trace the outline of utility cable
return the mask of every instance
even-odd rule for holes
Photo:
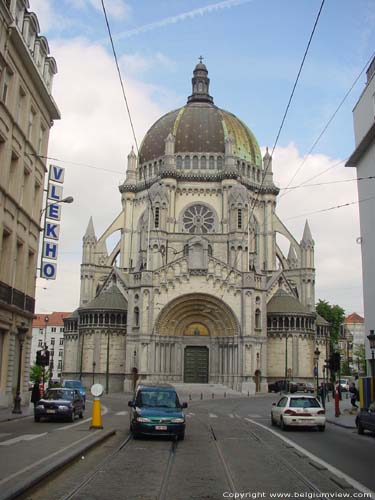
[[[291,178],[286,186],[288,187],[297,175],[302,168],[306,162],[309,156],[315,148],[318,143],[324,134],[342,106],[353,89],[357,83],[359,79],[370,63],[375,55],[375,51],[369,59],[368,59],[358,75],[357,76],[351,86],[342,99],[339,104],[318,136],[312,145],[309,150],[305,155],[300,164]],[[287,194],[285,193],[279,197],[281,198]]]
[[[293,86],[285,111],[270,155],[263,173],[261,184],[253,200],[248,216],[247,224],[244,230],[244,235],[247,233],[248,227],[252,218],[258,198],[263,186],[270,163],[272,158],[287,116],[302,70],[318,23],[325,1],[326,0],[322,0],[320,7],[313,26],[302,60]],[[226,277],[220,286],[223,290],[222,299],[224,294],[224,286],[228,281],[229,277],[234,270],[236,270],[236,266],[239,254],[238,248],[236,249],[234,263],[230,266],[234,268],[229,270]]]

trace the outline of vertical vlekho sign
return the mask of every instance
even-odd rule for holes
[[[41,269],[41,278],[56,280],[58,251],[58,243],[60,231],[60,227],[59,222],[61,218],[61,207],[59,204],[63,197],[63,186],[65,169],[54,165],[50,165],[49,171],[45,211],[42,248]]]

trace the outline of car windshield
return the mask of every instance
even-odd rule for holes
[[[81,385],[80,381],[76,381],[72,380],[74,381],[65,381],[64,383],[64,387],[71,388],[80,388],[81,386]]]
[[[320,403],[314,398],[306,398],[303,397],[299,398],[291,398],[290,400],[289,407],[296,408],[318,408],[320,407]]]
[[[70,390],[59,389],[57,390],[48,390],[45,395],[43,399],[50,400],[73,400],[74,396],[74,391]]]
[[[140,391],[137,396],[136,402],[136,406],[141,407],[152,407],[171,408],[175,408],[180,407],[179,403],[178,398],[175,392],[169,391]]]

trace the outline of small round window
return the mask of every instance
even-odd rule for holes
[[[184,213],[182,222],[183,224],[184,230],[190,233],[206,233],[213,232],[215,223],[215,219],[213,211],[207,207],[203,205],[195,205],[188,208]]]

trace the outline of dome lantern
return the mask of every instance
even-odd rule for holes
[[[213,104],[213,98],[209,94],[209,83],[208,72],[206,66],[202,63],[203,58],[200,55],[199,62],[196,66],[193,73],[192,84],[192,95],[188,97],[188,104],[192,103],[203,102]]]

